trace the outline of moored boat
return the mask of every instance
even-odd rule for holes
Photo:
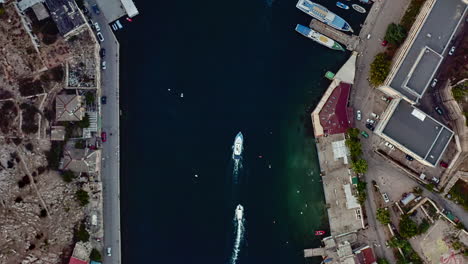
[[[305,26],[298,24],[296,27],[296,31],[303,35],[304,36],[309,38],[322,45],[327,47],[331,49],[344,51],[343,47],[336,41],[313,30]]]
[[[338,6],[340,8],[348,10],[349,8],[349,6],[341,2],[336,2],[336,6]]]
[[[366,13],[366,11],[362,6],[355,4],[352,5],[352,6],[354,10],[356,10],[358,12],[362,13]]]
[[[359,2],[366,4],[370,4],[370,0],[359,0]]]
[[[312,2],[308,0],[299,0],[296,7],[307,14],[328,25],[336,29],[344,31],[348,31],[353,32],[351,27],[348,22],[347,22],[342,18],[330,11],[326,8],[316,3]]]
[[[236,135],[233,147],[233,154],[232,156],[234,160],[238,160],[242,158],[241,157],[243,149],[243,136],[241,132],[240,132]]]

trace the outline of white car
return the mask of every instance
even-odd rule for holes
[[[394,147],[391,143],[387,142],[386,141],[384,145],[389,148],[393,150],[394,148]]]
[[[374,113],[371,113],[371,116],[375,119],[379,119],[380,117],[380,116]]]
[[[387,194],[385,193],[383,193],[382,196],[385,202],[386,203],[390,202],[390,200]]]
[[[452,46],[449,52],[448,53],[449,55],[453,55],[455,51],[455,46]]]
[[[434,78],[431,84],[431,87],[435,87],[438,81],[436,78]]]
[[[97,36],[100,42],[103,42],[104,40],[104,38],[101,32],[97,32]]]
[[[111,247],[108,247],[107,250],[107,256],[111,256]]]
[[[357,112],[357,117],[356,117],[359,122],[362,118],[361,112],[362,111],[358,110],[357,110],[356,114]]]
[[[95,21],[94,26],[97,32],[99,32],[101,30],[98,22],[96,22]]]
[[[102,61],[102,65],[100,66],[102,66],[102,70],[105,70],[106,68],[106,61]]]
[[[367,119],[366,122],[367,123],[372,125],[375,124],[375,121],[371,119]]]

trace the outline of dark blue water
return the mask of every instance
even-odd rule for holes
[[[190,263],[213,264],[228,263],[231,256],[234,237],[233,218],[236,204],[241,203],[245,209],[245,236],[238,263],[304,263],[302,248],[319,245],[319,239],[313,236],[314,230],[328,229],[309,114],[330,82],[322,77],[327,70],[336,71],[350,55],[320,46],[296,33],[293,29],[297,23],[308,24],[311,18],[295,8],[296,1],[277,0],[201,1],[140,1],[136,2],[141,13],[118,34],[121,45],[121,93],[123,113],[122,128],[122,211],[123,263]],[[234,186],[232,178],[232,146],[235,136],[240,130],[244,134],[245,140],[241,184]],[[354,11],[353,28],[357,27],[361,18]]]

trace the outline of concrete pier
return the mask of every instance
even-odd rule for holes
[[[325,24],[315,19],[312,19],[309,26],[312,29],[339,42],[340,43],[344,44],[348,50],[352,51],[356,50],[357,46],[359,45],[360,39],[358,36],[354,35],[350,36]]]

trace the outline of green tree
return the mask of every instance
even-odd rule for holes
[[[65,182],[69,183],[70,182],[75,178],[76,178],[76,176],[72,171],[68,170],[62,172],[62,178]]]
[[[377,261],[378,264],[390,264],[390,263],[387,259],[383,258],[379,258]]]
[[[384,53],[381,53],[377,54],[372,63],[370,69],[370,83],[374,86],[378,86],[382,84],[384,82],[390,71],[390,67],[391,63],[390,58]]]
[[[75,148],[78,149],[85,149],[86,147],[86,141],[84,140],[77,140],[75,143]]]
[[[419,231],[418,226],[414,221],[410,219],[408,215],[403,215],[401,219],[400,220],[399,227],[400,235],[404,238],[410,238],[414,236],[419,234]]]
[[[430,227],[430,223],[426,220],[428,219],[423,219],[421,223],[419,224],[418,229],[418,233],[421,234],[425,233]]]
[[[90,235],[89,233],[86,229],[86,227],[84,223],[81,223],[79,227],[75,231],[75,236],[78,241],[88,242],[90,237]]]
[[[102,261],[102,257],[100,251],[94,248],[93,248],[90,254],[90,259],[93,261],[100,262]]]
[[[87,114],[86,113],[82,120],[77,123],[78,127],[83,128],[88,128],[90,125],[89,115]]]
[[[406,30],[400,25],[394,24],[396,23],[391,23],[387,28],[386,34],[384,38],[387,41],[393,45],[398,46],[404,41],[407,35],[406,34]]]
[[[89,197],[88,192],[82,189],[79,189],[76,193],[76,197],[79,202],[81,206],[84,206],[88,204],[89,202]]]
[[[359,129],[355,128],[348,128],[347,133],[347,134],[350,140],[351,139],[357,141],[359,140],[358,135],[359,137]]]
[[[362,159],[360,159],[352,163],[352,169],[357,173],[366,173],[368,168],[368,164],[367,164],[366,160]]]
[[[379,208],[376,213],[376,217],[378,221],[385,225],[390,223],[390,215],[388,210],[384,208]]]
[[[95,94],[92,92],[87,92],[85,95],[85,101],[87,105],[92,105],[95,101]]]
[[[351,139],[347,139],[345,142],[350,152],[351,158],[353,160],[357,160],[362,153],[362,147],[360,142]]]

